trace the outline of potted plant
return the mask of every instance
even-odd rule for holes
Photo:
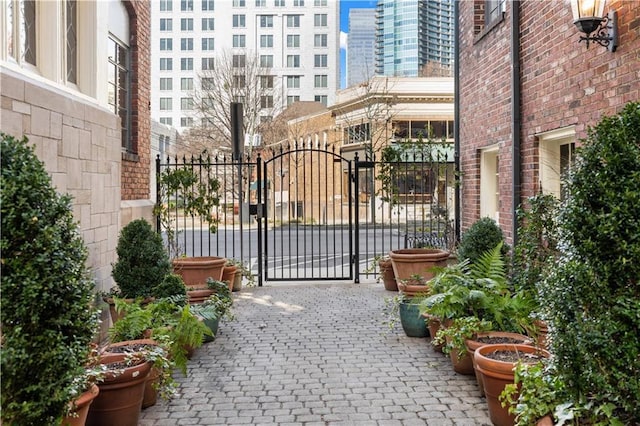
[[[232,291],[236,275],[238,269],[236,265],[232,262],[226,259],[225,264],[223,270],[221,281],[226,282],[228,286],[230,291]]]
[[[482,320],[474,316],[455,319],[446,327],[440,329],[432,343],[436,345],[441,345],[444,353],[449,355],[455,372],[469,375],[474,373],[473,362],[466,349],[466,340],[472,338],[476,333],[490,330],[494,326],[488,321]]]
[[[94,284],[86,265],[87,251],[74,218],[70,196],[57,193],[43,164],[37,157],[25,138],[20,140],[1,133],[0,218],[1,222],[0,247],[1,257],[0,268],[0,312],[2,339],[0,350],[1,375],[1,423],[6,424],[25,424],[52,425],[59,424],[71,405],[92,384],[86,380],[85,368],[90,352],[90,343],[97,329],[98,320],[93,301]]]
[[[190,305],[191,312],[198,317],[202,318],[204,323],[211,330],[211,334],[204,337],[204,342],[213,341],[217,333],[220,320],[233,320],[234,318],[231,309],[233,302],[230,291],[224,282],[210,280],[209,286],[215,291],[210,297],[200,304]]]
[[[246,286],[251,286],[255,285],[255,277],[247,265],[243,262],[239,260],[230,258],[232,259],[227,259],[227,264],[230,265],[236,266],[237,269],[235,277],[232,288],[232,291],[235,292],[240,291],[242,287],[242,282],[244,278],[247,282]]]
[[[146,220],[141,218],[132,221],[122,228],[118,240],[116,251],[118,257],[117,261],[113,264],[112,275],[117,286],[113,288],[105,295],[104,300],[109,304],[112,319],[115,323],[118,319],[112,297],[131,300],[138,299],[149,301],[155,296],[155,290],[172,270],[161,236],[153,230],[151,226]]]
[[[389,330],[394,330],[397,319],[399,318],[403,330],[408,337],[425,337],[429,336],[429,332],[427,328],[425,319],[421,316],[418,308],[421,298],[409,297],[403,294],[400,294],[394,297],[385,299],[386,320],[384,322],[388,327]]]
[[[504,258],[509,253],[509,247],[504,241],[504,236],[501,229],[494,220],[488,217],[483,217],[472,224],[467,231],[463,233],[457,252],[458,259],[461,261],[467,259],[473,264],[485,253],[501,243],[501,253]]]
[[[445,267],[450,255],[449,251],[433,248],[413,248],[409,249],[399,249],[390,251],[389,254],[396,280],[409,280],[415,276],[419,276],[427,280],[431,278],[435,275],[434,269]]]
[[[184,257],[178,242],[178,238],[175,227],[178,212],[188,217],[197,218],[207,224],[211,234],[217,231],[218,219],[215,215],[215,211],[219,204],[219,197],[218,192],[220,183],[211,173],[206,164],[199,173],[187,163],[181,164],[168,165],[159,178],[160,202],[155,205],[154,212],[158,218],[162,230],[166,233],[169,256],[172,260],[174,272],[181,275],[187,287],[193,288],[206,289],[206,281],[208,277],[217,280],[222,280],[222,272],[225,262],[224,258],[215,256],[193,257]]]

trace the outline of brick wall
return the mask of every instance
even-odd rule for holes
[[[601,117],[615,113],[631,100],[640,100],[640,2],[614,0],[607,2],[606,9],[617,9],[620,45],[614,54],[599,45],[592,45],[587,49],[584,42],[578,43],[580,34],[574,25],[569,2],[545,2],[526,0],[521,2],[520,34],[521,104],[521,198],[533,195],[538,189],[538,143],[536,134],[568,126],[575,125],[577,139],[585,137],[587,127],[596,124]],[[513,215],[512,190],[511,79],[511,21],[512,4],[508,1],[503,21],[488,27],[482,21],[482,0],[460,3],[460,131],[462,182],[462,230],[466,229],[480,217],[480,149],[496,145],[499,147],[500,199],[500,225],[510,241]]]
[[[151,133],[150,102],[150,68],[151,64],[150,51],[150,4],[148,0],[124,1],[130,17],[130,45],[132,56],[132,116],[131,135],[133,142],[133,155],[123,153],[122,172],[122,200],[146,200],[150,199],[149,175],[151,160],[150,155]]]

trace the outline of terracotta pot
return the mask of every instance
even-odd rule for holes
[[[476,365],[474,356],[476,349],[487,344],[475,339],[479,339],[487,337],[491,338],[495,337],[498,338],[509,339],[509,342],[499,342],[502,343],[517,343],[530,345],[532,342],[530,338],[522,334],[496,331],[492,331],[490,332],[478,333],[476,337],[465,341],[468,354],[473,362],[473,366],[475,373],[481,396],[485,396],[484,387],[482,380],[482,376],[476,368]]]
[[[196,290],[188,290],[187,293],[188,302],[191,304],[198,304],[203,302],[207,299],[213,294],[214,294],[214,290],[206,289],[200,289]]]
[[[137,426],[142,405],[146,379],[151,369],[151,362],[143,362],[139,364],[124,368],[123,373],[118,375],[108,373],[103,382],[99,383],[100,392],[98,396],[90,406],[86,426]],[[106,364],[120,362],[125,359],[126,354],[101,355],[101,363]]]
[[[396,279],[397,281],[410,279],[414,275],[418,275],[427,280],[433,278],[434,274],[431,270],[434,266],[445,267],[449,256],[449,252],[444,250],[424,248],[416,249],[402,249],[390,251],[389,255],[392,263]]]
[[[379,265],[380,271],[385,290],[390,291],[398,291],[398,287],[394,272],[392,263],[390,259],[382,259],[378,261]]]
[[[146,408],[155,405],[157,402],[157,391],[153,385],[158,379],[162,371],[157,368],[153,367],[152,368],[146,380],[144,390],[144,395],[142,404],[142,408]],[[118,350],[118,348],[124,349],[128,346],[137,346],[141,345],[158,346],[157,342],[151,339],[140,339],[138,340],[134,340],[118,342],[107,345],[102,352],[104,355],[109,354],[130,353],[135,351],[129,351],[123,352],[123,350]]]
[[[500,351],[504,351],[517,352],[521,354],[525,354],[538,355],[542,357],[549,357],[549,353],[544,350],[536,348],[532,346],[520,344],[491,344],[477,348],[474,355],[476,364],[476,369],[481,373],[488,405],[490,418],[494,425],[499,426],[512,426],[515,422],[515,416],[508,413],[508,407],[502,407],[499,397],[507,384],[514,383],[514,374],[515,362],[510,362],[492,359],[486,355]],[[523,362],[529,362],[526,358]],[[537,362],[531,359],[531,363]]]
[[[425,284],[418,281],[412,280],[406,281],[399,281],[397,284],[399,291],[406,296],[410,298],[427,296],[429,291],[429,287]]]
[[[536,421],[536,426],[554,426],[554,423],[553,418],[551,415],[547,415]]]
[[[207,278],[211,278],[218,281],[222,279],[222,273],[226,258],[210,256],[211,257],[193,257],[177,258],[173,260],[173,268],[175,273],[181,275],[187,288],[196,289],[207,289]]]
[[[428,330],[426,326],[426,322],[420,314],[417,303],[402,301],[399,306],[399,314],[403,330],[408,337],[428,337]]]
[[[461,356],[456,348],[450,351],[449,355],[454,371],[459,374],[468,375],[473,375],[474,373],[473,362],[466,351]],[[446,339],[447,343],[450,343],[451,338],[447,336]]]
[[[233,291],[233,282],[235,279],[237,268],[235,265],[231,265],[227,266],[224,266],[223,269],[221,281],[228,283],[229,289],[229,291]]]
[[[86,422],[87,417],[90,406],[93,401],[99,394],[99,387],[93,383],[90,388],[90,389],[83,393],[73,402],[74,409],[73,411],[74,415],[70,415],[63,418],[60,426],[84,426]]]
[[[427,314],[423,314],[423,317],[427,320],[427,325],[432,341],[432,346],[434,351],[442,353],[443,351],[443,345],[437,345],[433,344],[433,340],[437,334],[441,327],[441,323],[439,319],[433,315]]]
[[[536,329],[536,342],[538,346],[543,349],[548,349],[548,326],[546,322],[542,320],[535,320],[534,325]]]

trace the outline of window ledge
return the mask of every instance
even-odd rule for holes
[[[137,154],[130,152],[122,151],[122,159],[123,161],[132,162],[139,162],[139,157]]]
[[[489,25],[485,27],[483,31],[476,35],[473,41],[473,45],[479,42],[489,33],[501,23],[504,21],[505,13],[505,12],[500,13],[500,17],[496,19],[489,23]]]

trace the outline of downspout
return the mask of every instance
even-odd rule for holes
[[[459,45],[460,41],[459,32],[459,0],[454,1],[454,2],[454,183],[455,187],[454,196],[454,226],[456,243],[460,241],[461,229],[460,231],[461,215],[460,197],[461,185],[460,154],[460,96],[459,67],[460,50]]]
[[[513,210],[512,212],[513,216],[512,246],[516,245],[518,238],[517,232],[518,226],[517,213],[517,209],[520,203],[521,191],[521,182],[520,178],[521,166],[520,156],[521,134],[521,112],[520,103],[521,99],[520,58],[520,1],[510,1],[512,7],[511,22],[511,47],[512,69],[511,81],[512,101],[511,109],[512,123],[511,129],[513,141],[512,158],[512,166],[513,174],[512,178]]]

